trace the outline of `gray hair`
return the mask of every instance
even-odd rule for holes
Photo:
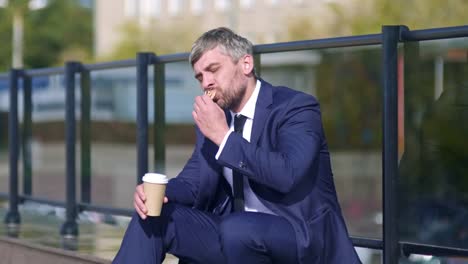
[[[190,55],[189,60],[192,66],[197,62],[206,51],[219,47],[224,54],[229,56],[235,64],[244,56],[248,54],[253,56],[253,46],[251,42],[242,36],[238,35],[228,28],[224,27],[220,27],[206,32],[195,41],[192,47]]]

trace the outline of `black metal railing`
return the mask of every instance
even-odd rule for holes
[[[18,211],[18,204],[28,200],[66,208],[66,220],[61,229],[62,236],[72,238],[78,236],[78,226],[76,222],[77,212],[85,210],[128,216],[132,215],[133,210],[92,205],[91,195],[90,122],[91,83],[90,76],[91,71],[127,67],[136,67],[137,80],[137,161],[136,182],[140,183],[141,177],[148,169],[148,71],[153,65],[154,75],[153,86],[155,96],[154,123],[159,129],[154,129],[154,164],[156,169],[164,173],[165,155],[165,102],[165,64],[174,62],[187,61],[189,54],[185,53],[157,56],[152,53],[139,53],[135,59],[93,64],[83,64],[79,62],[66,62],[65,67],[27,70],[13,69],[7,74],[0,74],[0,79],[9,79],[10,85],[9,136],[9,169],[10,174],[8,194],[0,193],[0,197],[7,197],[9,201],[9,210],[5,220],[13,236],[18,230],[17,226],[21,223]],[[315,49],[376,45],[382,45],[383,99],[383,151],[382,155],[383,195],[383,234],[382,239],[351,237],[355,246],[383,250],[383,263],[397,263],[400,255],[413,253],[448,256],[468,256],[468,249],[435,246],[401,241],[398,232],[397,188],[398,172],[398,127],[397,106],[398,100],[397,83],[398,79],[397,60],[399,43],[438,39],[468,37],[468,26],[428,29],[411,31],[405,26],[383,26],[380,34],[310,40],[258,45],[254,47],[255,58],[259,74],[260,54]],[[32,196],[32,184],[31,153],[30,149],[32,100],[31,95],[31,78],[61,73],[65,76],[66,98],[66,201],[54,201]],[[75,184],[76,180],[75,131],[75,97],[76,75],[80,75],[81,99],[81,129],[80,133],[81,151],[81,201],[76,201]],[[24,109],[22,134],[23,166],[24,170],[23,195],[18,194],[18,161],[20,144],[18,123],[18,82],[23,78],[24,96]]]

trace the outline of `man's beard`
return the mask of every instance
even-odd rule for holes
[[[224,98],[225,99],[222,105],[219,105],[222,109],[227,110],[237,109],[245,95],[247,88],[246,90],[246,86],[240,86],[239,89],[238,89]]]

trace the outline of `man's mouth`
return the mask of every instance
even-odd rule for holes
[[[216,102],[217,100],[215,99],[216,91],[214,90],[206,90],[204,93],[208,95],[212,100]]]

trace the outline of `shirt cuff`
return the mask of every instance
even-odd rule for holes
[[[220,145],[217,153],[216,154],[215,159],[218,160],[220,155],[221,155],[222,152],[226,142],[229,136],[233,131],[231,130],[232,131],[228,131],[224,137],[223,140]]]

